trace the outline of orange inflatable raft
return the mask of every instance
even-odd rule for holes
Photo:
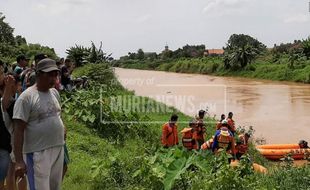
[[[271,144],[269,145],[260,145],[256,147],[261,154],[268,159],[273,160],[278,160],[284,157],[288,154],[292,154],[291,155],[292,158],[297,160],[302,159],[304,159],[305,154],[309,154],[310,153],[310,149],[301,149],[298,144]]]

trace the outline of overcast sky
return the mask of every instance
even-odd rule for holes
[[[160,52],[167,43],[170,49],[174,50],[187,44],[192,45],[205,44],[207,48],[220,48],[224,46],[231,34],[236,33],[249,34],[270,47],[275,43],[290,42],[296,39],[306,39],[310,34],[310,23],[309,0],[0,0],[0,12],[3,12],[11,26],[15,28],[15,35],[23,35],[29,43],[38,43],[55,48],[56,52],[59,56],[64,56],[67,48],[76,44],[90,46],[91,40],[98,44],[102,41],[104,51],[111,53],[116,58],[141,48],[146,52]]]

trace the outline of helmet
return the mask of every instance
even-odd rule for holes
[[[226,127],[222,127],[220,130],[220,135],[227,136],[229,136],[230,135],[229,131]]]
[[[226,119],[222,120],[221,124],[227,124],[228,123]]]

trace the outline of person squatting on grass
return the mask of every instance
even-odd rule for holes
[[[29,189],[59,190],[61,186],[63,169],[64,155],[64,125],[61,118],[60,96],[54,87],[59,71],[54,60],[47,58],[42,60],[37,64],[36,75],[36,84],[24,91],[16,101],[13,114],[14,124],[14,152],[16,160],[15,170],[17,176],[23,178],[27,174]]]
[[[216,132],[213,141],[212,147],[212,151],[216,154],[221,151],[225,151],[229,154],[233,155],[233,159],[235,160],[236,159],[235,142],[233,134],[228,128],[228,124],[226,120],[223,120],[222,123],[222,127],[218,130]]]

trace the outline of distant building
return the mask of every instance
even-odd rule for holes
[[[204,56],[222,56],[224,54],[224,50],[222,49],[208,49],[204,51]]]
[[[166,43],[165,50],[165,51],[169,51],[169,48],[167,44]]]

